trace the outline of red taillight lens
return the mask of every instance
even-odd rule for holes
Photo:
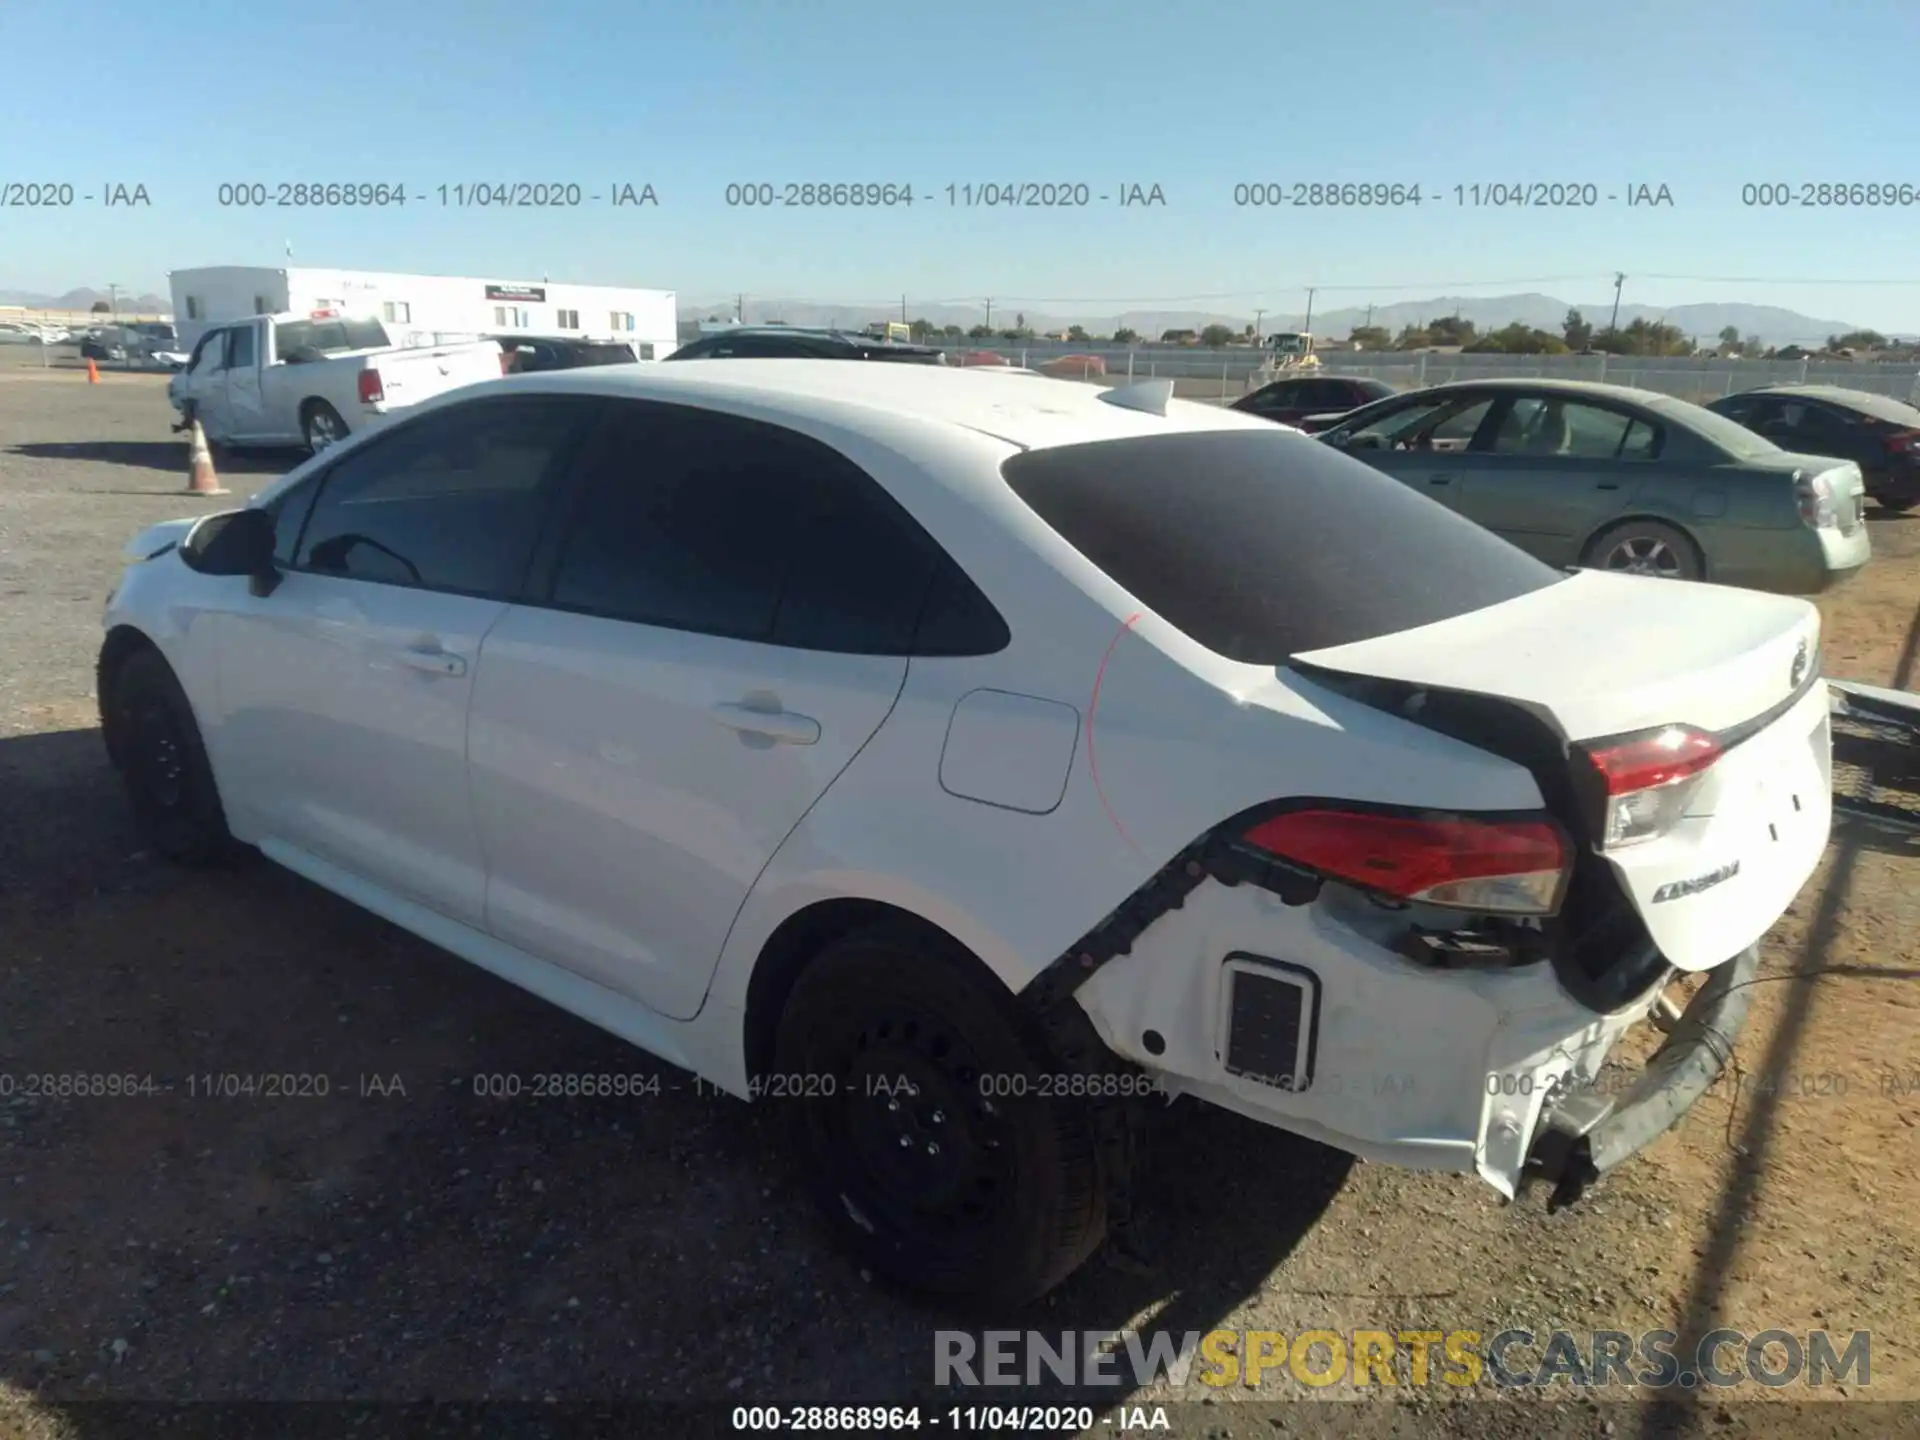
[[[377,369],[367,369],[360,372],[358,378],[358,398],[362,404],[378,403],[384,400],[384,391],[382,379]]]
[[[1920,430],[1901,429],[1884,436],[1884,447],[1889,453],[1902,454],[1920,451]]]
[[[1672,783],[1702,771],[1720,757],[1721,747],[1714,737],[1693,727],[1674,725],[1633,737],[1588,752],[1590,761],[1601,775],[1611,797]]]
[[[1244,841],[1301,867],[1399,899],[1489,913],[1550,914],[1556,911],[1571,859],[1569,845],[1558,827],[1544,819],[1490,821],[1458,816],[1406,816],[1328,809],[1308,809],[1283,813],[1259,822],[1245,832]]]
[[[1600,777],[1608,797],[1600,845],[1605,850],[1656,838],[1669,830],[1681,818],[1701,776],[1724,752],[1714,736],[1689,726],[1674,725],[1627,737],[1587,752],[1588,759]]]

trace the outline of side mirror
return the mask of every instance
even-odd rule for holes
[[[264,509],[249,508],[208,515],[197,522],[180,545],[181,560],[200,574],[246,576],[252,580],[252,594],[265,597],[276,588],[281,578],[274,560],[275,526],[273,517]]]

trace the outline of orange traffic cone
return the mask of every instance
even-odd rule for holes
[[[210,449],[200,422],[196,419],[192,422],[190,441],[190,478],[186,493],[202,495],[223,495],[230,492],[219,485],[212,461]]]
[[[100,379],[97,365],[94,359],[88,357],[86,364],[89,384],[100,384]]]

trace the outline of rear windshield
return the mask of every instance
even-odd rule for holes
[[[1027,451],[1004,462],[1002,472],[1013,491],[1060,535],[1148,607],[1210,650],[1240,662],[1279,666],[1298,653],[1352,643],[1448,619],[1532,592],[1565,578],[1562,573],[1403,484],[1313,439],[1265,427],[1258,431],[1218,430],[1097,442]]]
[[[331,319],[288,322],[275,326],[275,342],[278,355],[283,359],[298,350],[309,349],[330,353],[387,347],[390,343],[382,324],[376,320]]]
[[[1834,405],[1908,428],[1920,429],[1920,409],[1891,397],[1872,393],[1842,390],[1824,395],[1810,394],[1808,398],[1825,399]],[[1794,399],[1793,392],[1783,392],[1783,398]]]

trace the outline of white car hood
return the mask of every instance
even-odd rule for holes
[[[137,532],[122,548],[122,559],[130,563],[146,560],[167,546],[180,544],[202,517],[194,516],[159,523]]]

